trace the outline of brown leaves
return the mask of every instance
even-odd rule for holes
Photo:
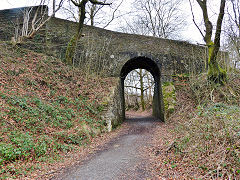
[[[38,141],[38,136],[45,136],[51,139],[58,132],[64,131],[65,135],[76,135],[75,130],[81,126],[80,122],[87,121],[81,117],[81,112],[89,122],[86,122],[87,126],[93,128],[97,136],[101,131],[102,121],[99,116],[95,114],[95,109],[102,100],[104,96],[107,96],[114,81],[114,78],[100,78],[92,76],[87,77],[82,73],[80,69],[67,66],[58,59],[41,54],[31,52],[31,51],[22,49],[14,50],[9,46],[0,44],[1,59],[0,74],[0,122],[6,122],[0,129],[1,130],[5,128],[13,129],[24,133],[29,132],[32,136],[34,141]],[[63,111],[68,111],[67,118],[69,129],[67,130],[59,126],[45,126],[44,117],[41,117],[41,109],[36,111],[38,105],[34,101],[34,97],[45,106],[41,108],[50,108],[49,111],[52,112],[56,108]],[[34,116],[29,118],[25,111],[18,105],[9,104],[9,100],[13,97],[26,98],[26,102],[24,105],[35,112],[39,112],[37,119]],[[34,159],[27,161],[22,159],[13,165],[11,162],[6,162],[13,166],[13,174],[20,166],[24,167],[20,169],[28,168],[40,163]],[[0,141],[7,144],[12,142],[7,137],[10,132],[4,132],[0,131],[1,138]],[[33,123],[34,126],[41,126],[42,129],[36,129],[35,133],[31,132],[30,128],[26,127],[27,123]],[[57,101],[61,101],[58,97],[62,97],[68,100],[67,106],[62,102],[55,106],[54,103]],[[58,114],[55,118],[59,119],[60,125],[64,121],[62,116]],[[22,112],[20,113],[11,112],[12,117],[8,116],[10,106],[13,111],[15,107],[16,112]],[[65,154],[60,150],[56,153],[60,153],[63,157]],[[64,145],[61,139],[57,142]],[[80,146],[76,146],[76,149],[81,150]],[[81,99],[84,99],[85,104],[80,104],[84,101]],[[45,163],[46,167],[51,165]],[[70,113],[69,109],[71,109],[73,113]],[[91,136],[89,141],[93,141]],[[38,171],[38,175],[43,173]],[[78,97],[79,102],[75,101]],[[35,122],[30,121],[34,118]],[[10,99],[4,98],[4,96],[8,97]],[[45,169],[47,172],[49,169]]]

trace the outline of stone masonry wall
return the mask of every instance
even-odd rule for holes
[[[12,9],[2,10],[0,12],[0,25],[1,23],[0,30],[0,39],[3,40],[11,40],[11,38],[14,34],[14,25],[15,27],[17,17],[22,17],[22,10],[24,9],[18,8],[14,9]]]
[[[102,115],[102,119],[105,119],[107,124],[107,128],[109,132],[114,128],[118,126],[119,124],[123,122],[124,119],[123,118],[121,114],[122,112],[122,108],[121,110],[122,104],[120,92],[120,83],[118,78],[116,78],[115,81],[115,85],[111,88],[111,92],[108,96],[104,98],[105,100],[104,102],[106,106],[105,110],[104,110]]]
[[[181,73],[185,73],[189,74],[193,73],[202,72],[206,67],[207,51],[206,47],[194,45],[187,42],[163,39],[146,36],[137,35],[115,32],[85,25],[83,33],[84,37],[82,37],[78,45],[78,51],[75,57],[75,64],[90,70],[93,72],[103,72],[103,74],[113,76],[118,76],[121,68],[126,61],[133,57],[140,56],[146,56],[156,61],[161,64],[161,71],[163,76],[170,77],[174,74]],[[75,32],[76,27],[76,23],[65,20],[54,18],[47,24],[47,41],[49,48],[54,55],[64,59],[67,43]],[[227,53],[221,52],[220,58],[223,65],[227,65],[228,58]]]

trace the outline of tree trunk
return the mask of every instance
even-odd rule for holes
[[[207,0],[197,0],[198,3],[202,10],[204,20],[205,28],[206,28],[205,32],[204,41],[205,41],[207,46],[208,46],[208,79],[213,82],[216,83],[224,84],[226,80],[226,71],[223,70],[220,66],[217,61],[217,55],[219,51],[220,47],[220,40],[222,24],[223,19],[226,0],[221,0],[220,9],[217,22],[215,37],[214,42],[212,41],[213,27],[212,23],[209,19],[208,14],[207,4]]]
[[[83,27],[85,16],[85,8],[87,1],[86,2],[82,4],[82,5],[79,9],[80,13],[79,20],[77,28],[77,32],[76,33],[71,39],[68,44],[65,57],[66,58],[66,62],[68,65],[72,65],[73,63],[73,59],[76,51],[77,45],[77,43],[80,38],[82,33]]]
[[[220,67],[220,66],[217,61],[217,55],[219,51],[219,47],[217,47],[212,41],[209,46],[208,44],[208,79],[213,82],[216,83],[224,84],[224,83],[226,80],[226,71]]]
[[[73,63],[73,59],[76,51],[77,45],[77,43],[81,37],[82,32],[84,24],[85,17],[86,11],[86,5],[89,1],[90,2],[94,5],[109,5],[111,4],[107,3],[100,2],[96,0],[79,0],[78,2],[74,0],[71,0],[72,3],[79,8],[79,20],[77,28],[77,32],[76,33],[71,39],[68,44],[65,56],[66,60],[65,60],[67,64],[72,65]]]
[[[55,17],[56,5],[56,0],[53,0],[53,17]]]
[[[93,3],[90,9],[90,18],[91,26],[94,26],[94,20],[96,8],[96,5],[94,4]]]
[[[226,71],[221,68],[217,61],[217,55],[219,51],[220,47],[220,40],[222,24],[223,19],[226,0],[221,0],[219,16],[218,17],[216,31],[215,36],[214,43],[211,42],[207,44],[208,46],[209,57],[208,64],[209,65],[208,70],[208,79],[213,82],[216,83],[224,84],[226,80],[226,75],[227,77]]]
[[[143,112],[145,109],[144,93],[144,89],[143,74],[142,69],[141,68],[139,73],[140,77],[140,86],[141,96],[140,94],[141,102],[141,106]]]

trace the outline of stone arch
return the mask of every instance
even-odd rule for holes
[[[164,121],[164,107],[162,91],[161,80],[161,76],[160,65],[154,61],[150,58],[142,56],[138,57],[135,57],[129,60],[122,66],[120,74],[120,84],[121,90],[120,95],[121,93],[122,115],[123,119],[125,119],[125,106],[124,87],[124,81],[129,72],[130,72],[135,69],[142,68],[140,69],[145,69],[151,73],[154,79],[155,83],[154,93],[153,100],[153,116],[160,120],[160,121]]]

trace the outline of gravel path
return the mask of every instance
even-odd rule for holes
[[[159,123],[154,118],[150,117],[134,117],[127,119],[127,123],[130,127],[129,131],[121,135],[106,145],[103,149],[92,155],[86,160],[68,170],[54,179],[59,180],[94,180],[127,179],[146,179],[151,178],[149,174],[146,170],[147,160],[143,158],[141,148],[148,145],[148,143],[151,138],[152,132]]]

